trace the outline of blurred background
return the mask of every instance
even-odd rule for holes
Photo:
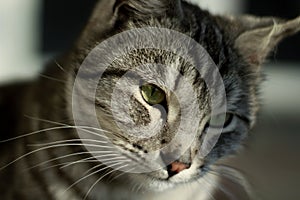
[[[300,33],[285,40],[276,48],[276,54],[272,55],[263,68],[267,76],[261,91],[263,103],[256,127],[253,131],[245,150],[236,158],[229,162],[246,173],[262,198],[268,200],[280,200],[284,199],[295,200],[300,199],[300,107]],[[70,48],[84,26],[96,1],[97,0],[82,1],[60,0],[0,0],[0,85],[30,79],[36,77],[43,68],[44,63]],[[300,14],[300,0],[294,0],[277,1],[269,0],[189,0],[198,4],[216,14],[229,13],[239,14],[246,13],[263,16],[268,15],[275,15],[279,17],[292,19]]]

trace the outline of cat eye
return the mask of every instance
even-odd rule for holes
[[[207,127],[210,126],[208,127],[215,128],[224,128],[228,126],[231,122],[233,118],[233,114],[231,113],[221,113],[223,114],[219,114],[211,117],[209,123],[208,121]]]
[[[165,92],[158,87],[152,84],[147,84],[142,86],[141,87],[141,93],[143,97],[143,98],[147,103],[151,105],[160,104],[164,101],[166,97]]]

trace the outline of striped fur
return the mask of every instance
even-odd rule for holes
[[[89,23],[75,46],[69,53],[47,67],[43,76],[25,86],[1,89],[0,104],[5,110],[1,116],[0,171],[0,199],[6,200],[19,199],[75,200],[153,199],[197,199],[201,200],[212,199],[251,199],[248,184],[238,172],[216,162],[237,151],[247,136],[249,130],[253,127],[259,105],[259,86],[262,79],[260,65],[277,43],[286,36],[299,31],[300,18],[286,22],[281,20],[261,19],[250,16],[237,18],[213,16],[197,7],[184,1],[156,0],[123,0],[111,1],[101,0],[96,7]],[[234,119],[228,130],[224,132],[213,150],[204,158],[201,176],[195,178],[192,173],[185,173],[177,184],[165,179],[165,171],[141,174],[124,173],[102,164],[89,153],[79,140],[76,130],[72,113],[72,96],[74,80],[84,59],[92,49],[109,37],[127,30],[149,26],[172,29],[188,35],[204,47],[218,67],[226,89],[228,112],[234,113]],[[96,105],[99,121],[105,129],[112,132],[110,136],[114,144],[122,149],[124,157],[132,163],[147,166],[148,162],[142,162],[143,156],[154,149],[160,148],[172,139],[178,116],[167,116],[174,121],[167,124],[157,138],[141,141],[137,141],[121,133],[112,121],[109,98],[118,79],[136,66],[150,62],[159,63],[171,66],[179,71],[192,82],[200,105],[201,115],[200,137],[204,129],[205,121],[210,116],[210,102],[208,90],[199,73],[190,64],[168,52],[151,49],[136,50],[116,60],[103,75],[97,91]],[[138,124],[148,124],[151,108],[140,98],[133,97],[130,112]],[[189,150],[193,152],[199,151],[201,143],[199,138]],[[181,162],[191,162],[191,153],[182,155]],[[122,164],[122,159],[111,160],[111,165]],[[82,115],[88,117],[88,112],[83,111]],[[257,48],[253,48],[259,44],[265,44]],[[115,153],[108,151],[102,155]],[[232,187],[237,188],[233,192]]]

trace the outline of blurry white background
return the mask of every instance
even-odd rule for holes
[[[225,14],[229,13],[234,14],[242,13],[244,11],[245,7],[246,0],[187,0],[187,1],[200,5],[203,9],[207,9],[211,12],[215,14]]]
[[[41,56],[38,51],[39,41],[40,43],[39,28],[39,21],[40,17],[39,13],[41,0],[1,0],[0,3],[0,83],[16,80],[31,78],[40,70],[42,65],[41,60]]]

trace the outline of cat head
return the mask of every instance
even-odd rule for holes
[[[76,96],[90,97],[87,91],[96,82],[95,95],[93,102],[93,109],[85,107],[86,99],[72,107],[80,114],[80,120],[83,124],[93,121],[90,116],[96,116],[96,120],[104,134],[114,146],[115,151],[126,158],[127,168],[132,169],[136,167],[144,169],[159,166],[160,168],[131,176],[131,178],[142,177],[157,186],[165,185],[167,186],[189,181],[201,177],[210,166],[220,159],[235,152],[240,146],[255,122],[256,115],[259,105],[258,94],[261,77],[260,67],[268,55],[281,40],[287,36],[300,31],[300,17],[294,20],[286,21],[270,17],[264,18],[249,16],[214,16],[196,6],[180,0],[118,0],[114,1],[100,1],[91,18],[90,22],[84,32],[76,50],[77,68],[77,75],[72,82],[76,81],[79,73],[85,77],[84,86],[79,87]],[[220,131],[216,143],[205,156],[198,156],[207,144],[205,137],[210,134],[209,129]],[[211,90],[224,92],[222,97],[227,101],[222,101],[226,109],[221,112],[213,112],[212,103],[219,96],[212,96]],[[193,139],[186,147],[185,139],[173,141],[178,131],[184,132],[187,138],[190,131],[189,127],[196,129]],[[184,55],[194,54],[184,42],[195,42],[201,46],[198,56],[186,60]],[[137,136],[144,126],[148,126],[153,123],[153,129],[147,129],[149,136],[142,138]],[[214,82],[217,78],[221,79],[222,86],[210,87],[209,81]],[[88,54],[94,58],[83,63],[85,69],[80,69],[81,62]],[[126,48],[127,43],[141,44],[140,48],[134,49]],[[98,66],[111,59],[105,71]],[[186,79],[191,87],[180,87],[182,81]],[[146,48],[143,44],[153,44],[158,43],[159,48],[152,46]],[[216,76],[209,73],[214,66],[218,73]],[[207,67],[197,71],[197,63]],[[192,40],[180,39],[180,33]],[[182,129],[181,123],[188,123],[187,129]],[[184,113],[187,108],[191,110],[190,115]],[[175,50],[170,51],[163,46],[169,46]],[[161,125],[161,129],[155,129],[156,124]],[[174,156],[178,151],[182,154],[178,157]],[[177,71],[172,73],[165,68]],[[140,37],[143,33],[147,37]],[[136,125],[130,127],[130,123]],[[118,95],[114,96],[117,90]],[[112,36],[115,40],[110,40]],[[99,82],[99,73],[101,77]]]

